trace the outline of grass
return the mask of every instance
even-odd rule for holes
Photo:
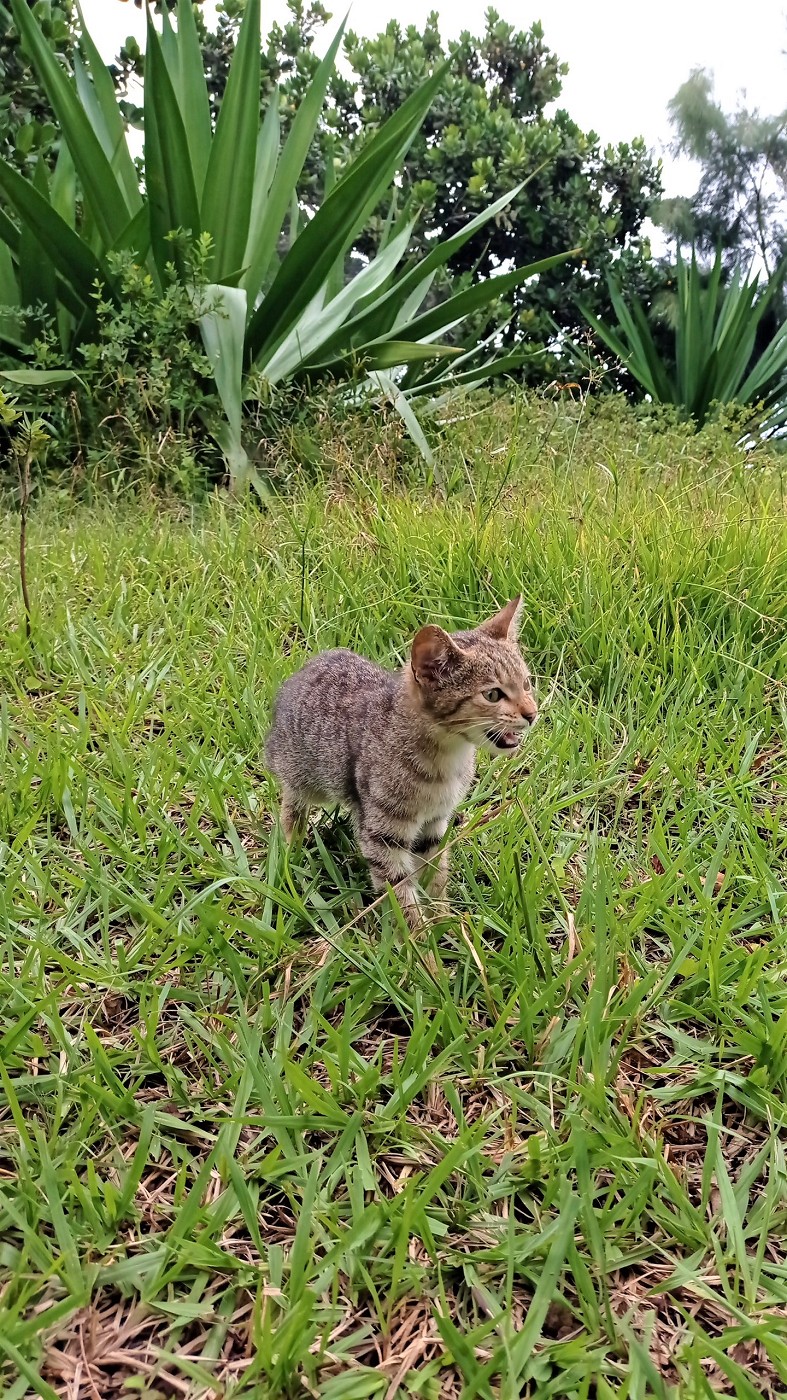
[[[32,649],[25,644],[14,568],[0,576],[0,604],[13,622],[0,655],[0,937],[0,1379],[5,1397],[297,1397],[557,1397],[778,1396],[787,1387],[787,985],[785,772],[787,551],[780,462],[763,457],[748,469],[722,432],[656,431],[622,414],[532,405],[454,425],[441,462],[448,495],[380,481],[381,436],[355,472],[347,463],[262,511],[215,503],[196,513],[126,504],[85,509],[45,496],[30,521],[29,568],[35,611]],[[417,940],[387,902],[374,909],[344,821],[328,814],[292,860],[283,848],[260,752],[273,686],[309,652],[341,642],[394,664],[422,620],[467,626],[520,588],[525,597],[524,642],[539,677],[544,715],[520,759],[485,765],[453,840],[452,923]],[[12,559],[16,520],[1,524],[4,557]]]

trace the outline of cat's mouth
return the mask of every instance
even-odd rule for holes
[[[512,751],[517,748],[521,737],[519,732],[514,730],[502,731],[490,731],[486,731],[486,736],[493,747],[500,751]]]

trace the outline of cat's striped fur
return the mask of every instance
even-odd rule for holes
[[[376,891],[393,884],[408,922],[415,927],[422,919],[425,880],[432,900],[443,909],[448,870],[447,852],[440,847],[452,816],[473,781],[478,746],[495,752],[515,750],[522,732],[536,719],[537,709],[529,674],[516,640],[520,600],[516,599],[474,630],[449,635],[436,625],[425,626],[414,639],[408,664],[394,674],[345,649],[318,654],[282,685],[274,704],[273,726],[266,744],[267,763],[282,785],[281,820],[288,840],[303,830],[311,807],[342,804],[350,810],[361,851],[369,866]]]

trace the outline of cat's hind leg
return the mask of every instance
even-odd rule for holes
[[[304,837],[312,804],[305,794],[285,785],[283,789],[280,811],[280,819],[285,838],[289,844],[300,843]]]

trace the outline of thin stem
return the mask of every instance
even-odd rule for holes
[[[25,638],[30,641],[32,629],[31,616],[32,611],[27,579],[26,557],[28,504],[30,495],[30,475],[31,451],[29,447],[23,458],[19,460],[20,508],[19,560],[19,569],[21,588],[25,613]]]

